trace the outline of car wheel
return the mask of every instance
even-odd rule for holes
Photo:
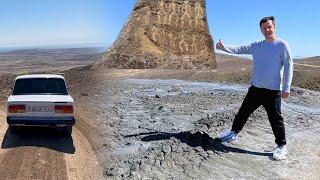
[[[15,126],[9,125],[9,128],[10,134],[15,134],[19,131],[19,127]]]
[[[72,126],[68,126],[64,127],[63,131],[64,129],[64,135],[67,137],[71,136],[72,132]]]

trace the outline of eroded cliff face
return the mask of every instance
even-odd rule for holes
[[[93,65],[94,68],[216,68],[216,63],[213,48],[213,42],[209,33],[206,15],[205,0],[139,0],[134,8],[132,13],[119,36],[117,40],[113,45],[104,55],[102,59]]]

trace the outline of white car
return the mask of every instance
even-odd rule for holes
[[[72,131],[72,127],[75,123],[75,120],[73,112],[74,108],[74,100],[68,93],[64,77],[60,75],[46,74],[36,74],[32,75],[23,75],[16,77],[12,93],[9,97],[7,103],[7,121],[11,132],[14,132],[17,126],[47,126],[60,127],[64,128],[66,135],[70,136]]]

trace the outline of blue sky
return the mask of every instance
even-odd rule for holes
[[[127,19],[131,12],[136,0],[0,0],[0,47],[35,46],[68,45],[110,46],[117,37]],[[258,23],[262,17],[272,15],[276,17],[277,29],[277,36],[289,42],[294,56],[299,57],[313,56],[320,55],[320,37],[318,34],[320,27],[320,11],[319,13],[320,2],[316,0],[270,0],[266,1],[258,0],[235,0],[231,1],[215,0],[207,0],[207,9],[208,21],[211,34],[215,42],[220,38],[226,43],[232,45],[237,45],[246,44],[263,38],[260,32]]]

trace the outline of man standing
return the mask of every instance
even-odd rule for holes
[[[277,147],[273,153],[273,158],[277,160],[281,160],[286,158],[287,153],[284,122],[281,113],[281,98],[285,99],[289,97],[293,73],[293,63],[288,44],[283,40],[276,38],[275,31],[275,18],[271,16],[261,19],[260,24],[261,33],[265,36],[265,40],[258,41],[246,46],[233,47],[225,45],[220,41],[216,44],[216,48],[229,53],[238,54],[251,54],[253,57],[253,62],[251,86],[234,120],[231,130],[220,137],[221,142],[230,142],[237,139],[237,134],[241,131],[250,115],[261,105],[265,108],[274,134]]]

